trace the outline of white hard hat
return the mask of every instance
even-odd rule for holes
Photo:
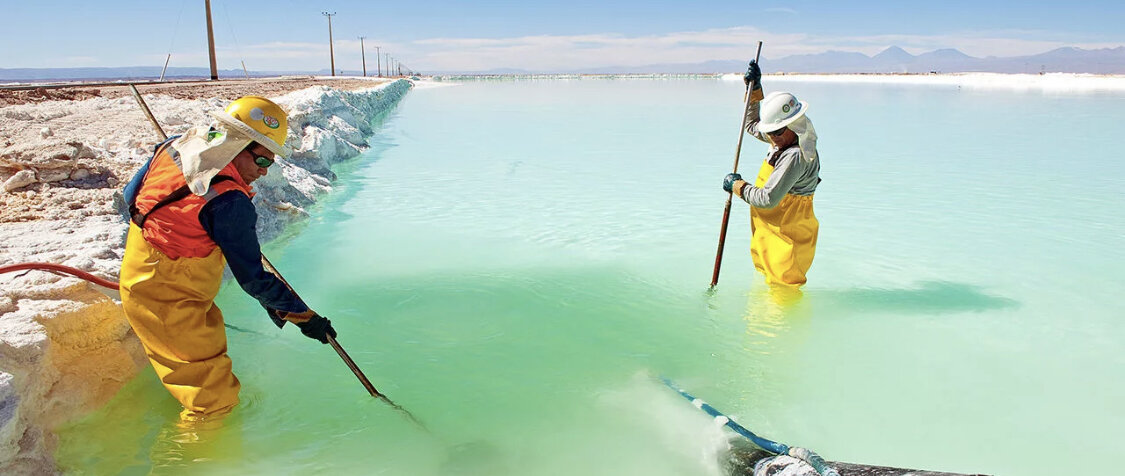
[[[758,125],[758,130],[763,133],[773,132],[785,127],[805,114],[808,106],[806,102],[800,101],[792,94],[785,92],[772,92],[762,100],[760,112],[760,121]]]

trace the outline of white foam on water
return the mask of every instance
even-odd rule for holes
[[[654,379],[646,372],[641,372],[619,387],[608,390],[600,398],[600,403],[630,417],[633,423],[653,439],[653,443],[658,445],[666,458],[692,461],[695,465],[693,474],[708,475],[724,475],[721,462],[723,453],[729,450],[731,434],[706,414],[690,407],[699,400],[690,403],[677,393]]]

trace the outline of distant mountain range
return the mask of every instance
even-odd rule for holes
[[[782,58],[772,63],[762,62],[764,69],[776,72],[867,73],[991,72],[1002,73],[1025,73],[1058,72],[1104,74],[1125,74],[1125,46],[1111,48],[1088,50],[1071,47],[1065,47],[1034,55],[1011,57],[995,57],[975,58],[955,49],[939,49],[914,56],[895,45],[871,57],[856,53],[833,51],[812,55],[796,55]]]
[[[1011,57],[972,57],[954,49],[940,49],[914,56],[895,45],[873,56],[852,52],[834,51],[805,55],[795,55],[774,59],[763,57],[761,62],[764,73],[928,73],[977,72],[1022,73],[1061,72],[1103,74],[1125,74],[1125,46],[1092,50],[1070,47],[1065,47],[1034,55]],[[512,68],[502,68],[485,71],[444,71],[439,74],[557,74],[704,73],[744,72],[747,62],[742,60],[715,60],[695,63],[660,64],[587,68],[579,70],[528,70]],[[157,79],[160,74],[161,67],[132,67],[68,68],[0,68],[0,81],[17,82],[60,80]],[[209,68],[170,67],[166,73],[168,79],[209,77]],[[318,71],[249,71],[250,76],[273,76],[295,74],[329,75],[329,70],[323,69]],[[244,78],[243,70],[219,70],[220,78]],[[341,74],[360,75],[360,71],[347,70]],[[368,70],[369,77],[375,73]]]
[[[764,72],[815,73],[942,73],[965,72],[1025,73],[1058,72],[1102,74],[1125,74],[1125,46],[1121,47],[1089,50],[1071,47],[1065,47],[1034,55],[1011,57],[994,57],[978,58],[967,55],[955,49],[940,49],[914,56],[895,45],[873,56],[855,52],[831,51],[817,54],[795,55],[774,59],[763,57],[761,63]],[[475,73],[495,74],[576,73],[602,74],[659,73],[719,73],[744,71],[750,57],[745,60],[723,60],[695,63],[659,64],[636,66],[617,66],[561,71],[531,71],[506,68]]]

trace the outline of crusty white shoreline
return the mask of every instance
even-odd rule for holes
[[[0,224],[0,265],[39,261],[72,266],[116,281],[128,226],[117,191],[147,157],[157,139],[133,98],[98,98],[81,101],[53,101],[0,108],[0,121],[13,121],[18,130],[0,144],[5,154],[0,193],[24,193],[29,201],[44,202],[41,218]],[[84,281],[36,271],[0,277],[0,474],[55,473],[53,428],[102,405],[147,364],[138,341],[124,319],[119,303],[94,290]],[[350,92],[317,86],[272,98],[289,112],[289,141],[296,151],[290,160],[279,160],[266,176],[255,183],[259,233],[263,241],[276,237],[287,225],[307,218],[306,209],[333,186],[332,164],[358,156],[367,146],[375,118],[392,108],[413,85],[411,81],[400,80]],[[225,106],[219,99],[182,100],[156,95],[145,99],[168,135],[179,134],[193,125],[212,123],[207,113]],[[30,190],[27,185],[65,181],[71,187]]]

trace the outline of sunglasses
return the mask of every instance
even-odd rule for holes
[[[254,163],[261,168],[268,168],[274,163],[274,159],[266,157],[251,153],[254,159]]]
[[[781,136],[788,129],[784,127],[783,128],[773,131],[766,133],[770,136],[775,137]]]

